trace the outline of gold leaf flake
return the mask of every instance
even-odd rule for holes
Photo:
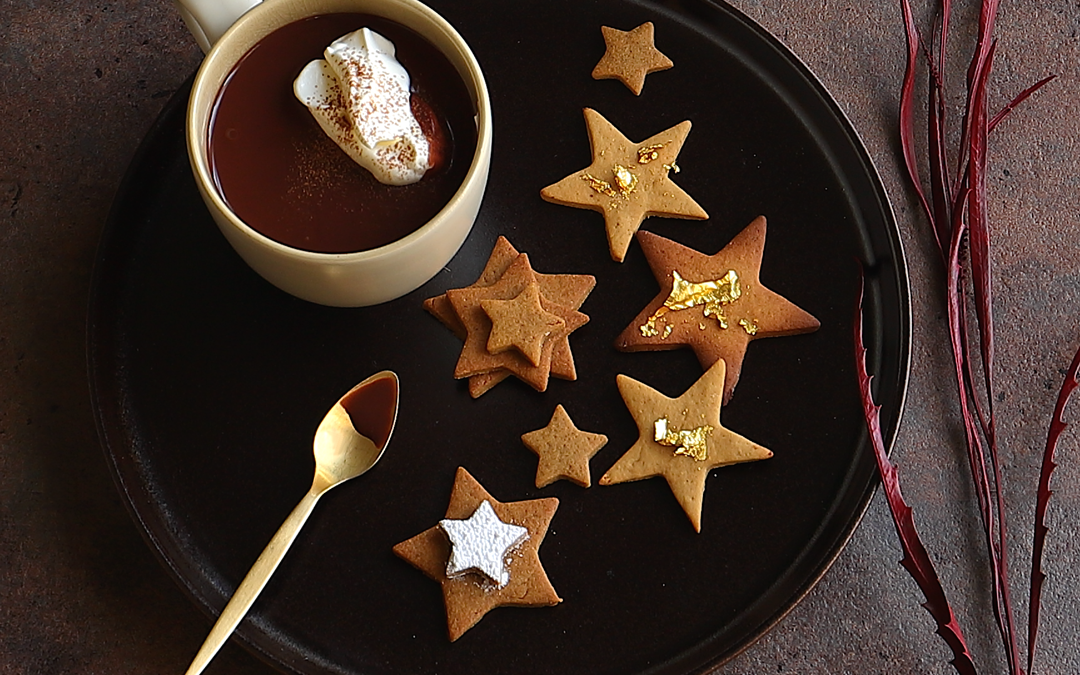
[[[755,322],[744,319],[739,319],[739,325],[744,329],[747,334],[753,336],[757,334],[758,328],[757,324]]]
[[[637,152],[639,164],[647,164],[659,158],[659,150],[663,148],[665,144],[656,144],[639,148]]]
[[[654,337],[660,333],[655,322],[668,312],[687,309],[698,306],[704,306],[703,313],[705,317],[713,317],[722,329],[728,328],[727,319],[723,312],[723,306],[736,302],[742,294],[738,276],[734,270],[729,270],[721,279],[702,282],[691,282],[684,279],[677,270],[672,270],[673,281],[672,289],[664,303],[639,329],[644,337]],[[669,324],[662,339],[667,337],[672,330]]]
[[[683,455],[691,457],[698,461],[705,461],[708,456],[708,449],[707,440],[713,429],[710,425],[705,425],[689,430],[675,430],[670,428],[668,420],[664,417],[654,421],[654,440],[661,445],[674,448],[674,455]]]
[[[613,167],[614,184],[587,173],[581,173],[582,179],[595,191],[612,198],[627,198],[635,190],[638,180],[637,176],[628,169],[616,163]]]
[[[636,187],[638,180],[637,176],[623,166],[616,164],[613,169],[615,179],[615,183],[620,193],[625,197],[632,193]]]
[[[597,192],[613,198],[619,196],[618,192],[608,182],[591,175],[583,172],[582,177],[591,188]]]

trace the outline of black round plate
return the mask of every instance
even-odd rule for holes
[[[121,491],[155,552],[200,607],[216,614],[312,479],[312,433],[326,410],[349,387],[381,368],[399,372],[402,395],[397,429],[382,462],[373,471],[327,495],[237,634],[278,668],[301,673],[700,673],[738,652],[782,616],[822,574],[856,526],[877,481],[856,389],[852,334],[860,261],[867,272],[867,337],[887,441],[895,435],[906,383],[910,317],[900,239],[882,188],[858,137],[819,83],[778,41],[727,6],[695,1],[664,5],[624,0],[520,0],[514,3],[432,1],[470,42],[489,79],[496,129],[490,186],[473,233],[448,267],[420,290],[389,304],[365,309],[333,309],[306,303],[276,290],[248,269],[220,235],[197,195],[182,136],[186,94],[175,97],[143,144],[120,190],[101,246],[90,305],[90,379],[103,443]],[[687,118],[694,122],[674,179],[711,214],[707,222],[649,219],[644,227],[711,255],[759,214],[769,219],[761,281],[821,319],[818,333],[751,343],[735,397],[721,414],[725,426],[775,451],[774,459],[714,471],[707,483],[701,534],[696,534],[662,479],[585,490],[564,481],[539,491],[533,486],[536,458],[520,443],[520,434],[543,427],[561,402],[581,429],[608,434],[609,444],[592,460],[593,482],[636,441],[637,431],[616,390],[615,374],[624,373],[676,397],[701,375],[691,351],[625,354],[613,350],[613,340],[659,288],[635,243],[622,265],[610,260],[599,214],[544,203],[538,190],[590,164],[582,107],[596,108],[633,140],[642,140]],[[422,299],[475,281],[498,235],[505,235],[541,272],[594,274],[598,286],[582,308],[592,320],[571,337],[580,377],[576,382],[553,380],[546,394],[509,380],[475,401],[451,375],[461,342],[421,309]],[[435,524],[443,516],[457,466],[464,466],[500,501],[557,496],[561,503],[540,554],[563,603],[553,608],[496,609],[453,645],[447,640],[440,587],[391,553],[391,546]],[[628,30],[649,19],[656,24],[656,43],[677,65],[649,76],[640,98],[615,81],[593,81],[589,73],[604,51],[600,25]]]

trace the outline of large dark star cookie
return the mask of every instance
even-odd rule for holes
[[[667,350],[682,347],[691,347],[705,370],[722,358],[728,365],[723,400],[728,401],[739,378],[747,346],[755,339],[812,332],[821,325],[817,319],[762,284],[759,279],[766,234],[766,219],[758,217],[717,254],[710,256],[654,234],[641,231],[637,237],[660,287],[660,292],[616,339],[616,347],[623,351]]]

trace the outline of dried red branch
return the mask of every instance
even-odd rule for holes
[[[938,71],[943,74],[946,69],[946,64],[947,44],[949,36],[949,24],[951,16],[951,0],[942,0],[939,21],[938,59]],[[944,83],[942,80],[942,87],[944,90]]]
[[[1052,493],[1050,486],[1051,475],[1056,467],[1055,454],[1059,439],[1067,426],[1062,415],[1073,393],[1080,384],[1080,349],[1078,349],[1068,370],[1060,390],[1051,421],[1041,466],[1036,505],[1034,537],[1032,555],[1031,585],[1029,600],[1028,646],[1027,663],[1030,673],[1033,663],[1038,631],[1042,589],[1046,576],[1042,568],[1042,560],[1048,528],[1045,521],[1048,504]]]
[[[990,261],[990,238],[986,208],[987,197],[986,186],[986,157],[988,129],[986,107],[986,86],[993,60],[994,45],[982,67],[977,73],[971,96],[973,100],[969,151],[968,180],[970,191],[968,198],[968,226],[970,234],[971,267],[976,316],[979,327],[983,371],[989,414],[989,427],[986,431],[993,447],[994,436],[992,367],[994,360],[994,350],[992,316],[992,295]]]
[[[958,398],[964,430],[970,471],[976,494],[991,564],[995,573],[993,577],[995,588],[995,614],[1004,637],[1004,622],[1000,614],[997,599],[1001,596],[999,587],[997,539],[994,535],[996,519],[983,439],[980,433],[981,428],[975,417],[976,410],[972,403],[974,382],[972,378],[966,319],[965,294],[962,283],[961,249],[967,231],[964,219],[964,205],[970,203],[970,188],[964,186],[961,191],[954,215],[946,269],[946,290],[947,314]]]
[[[880,407],[874,403],[871,391],[871,379],[866,370],[866,350],[863,342],[862,281],[861,276],[854,328],[856,362],[859,390],[872,447],[882,481],[883,488],[903,552],[901,564],[909,573],[925,596],[926,601],[923,605],[937,623],[937,632],[951,649],[954,658],[950,662],[960,675],[976,675],[975,667],[959,624],[949,604],[937,573],[916,529],[912,512],[901,493],[897,468],[889,459],[885,450],[880,423]]]
[[[905,163],[936,240],[946,268],[946,303],[955,377],[967,449],[969,466],[981,517],[993,583],[995,617],[1005,649],[1011,675],[1023,675],[1010,596],[1006,517],[994,408],[994,344],[990,231],[987,207],[987,151],[989,134],[1014,108],[1054,78],[1047,78],[1023,91],[991,119],[988,111],[987,90],[997,45],[993,36],[999,0],[981,0],[975,47],[967,72],[967,99],[955,154],[955,174],[949,176],[946,113],[947,94],[944,81],[952,0],[940,0],[933,39],[924,57],[928,68],[927,125],[928,182],[922,184],[916,159],[914,129],[914,85],[921,38],[908,0],[901,0],[908,51],[908,61],[901,92],[900,134]],[[968,300],[973,302],[978,346],[976,358],[968,324]]]
[[[1000,111],[995,116],[988,124],[988,131],[993,131],[1011,112],[1016,107],[1037,91],[1050,82],[1056,79],[1057,75],[1051,75],[1044,78],[1019,94]]]
[[[982,433],[985,438],[990,461],[989,470],[994,478],[989,484],[991,501],[996,514],[996,527],[992,519],[985,522],[994,577],[995,615],[998,621],[1011,673],[1015,675],[1021,672],[1008,580],[1007,528],[995,423],[993,373],[994,353],[990,243],[987,209],[986,175],[988,127],[987,102],[987,84],[996,51],[996,42],[990,40],[979,43],[989,45],[984,51],[978,51],[973,62],[974,70],[969,93],[969,112],[968,183],[970,190],[968,197],[968,226],[970,241],[970,265],[976,317],[978,323],[983,383],[987,413],[979,415]],[[976,407],[982,407],[973,385],[970,397]],[[966,424],[975,420],[964,419]]]
[[[913,17],[909,0],[901,0],[901,4],[907,43],[907,62],[901,88],[899,111],[899,130],[903,157],[910,181],[929,221],[934,224],[935,218],[922,186],[916,155],[914,124],[915,83],[921,39]],[[937,229],[933,227],[939,250],[944,254],[946,244]]]
[[[934,214],[932,221],[938,224],[936,229],[939,242],[949,241],[950,203],[953,194],[949,184],[945,143],[945,121],[946,115],[942,80],[932,70],[930,86],[928,97],[928,145],[931,198]]]
[[[977,77],[977,71],[981,64],[987,57],[990,51],[993,40],[993,34],[1000,0],[981,0],[979,22],[975,52],[968,73],[969,90]]]

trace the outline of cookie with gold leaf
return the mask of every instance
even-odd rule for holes
[[[755,339],[808,333],[817,330],[821,324],[815,317],[761,283],[760,276],[766,238],[766,218],[758,217],[718,253],[707,255],[660,236],[646,232],[638,232],[638,240],[661,290],[616,339],[616,348],[623,351],[665,350],[686,347],[693,349],[703,368],[708,369],[721,359],[727,363],[724,402],[729,400],[738,380],[748,345]]]
[[[556,183],[542,189],[540,197],[552,203],[602,212],[604,218],[610,253],[613,259],[619,262],[623,260],[635,233],[646,217],[653,216],[700,220],[709,217],[704,209],[669,177],[679,171],[676,160],[691,128],[690,121],[684,121],[641,142],[632,142],[597,111],[586,108],[584,112],[592,153],[592,163],[584,169],[573,173]]]
[[[701,515],[707,476],[713,469],[734,464],[772,458],[771,451],[723,427],[720,421],[720,415],[725,378],[725,362],[720,359],[678,398],[670,398],[643,383],[624,375],[617,375],[619,391],[639,430],[639,439],[599,480],[600,485],[609,485],[663,476],[696,531],[701,532]]]
[[[440,523],[393,547],[394,553],[440,584],[443,594],[450,640],[455,641],[493,609],[504,606],[531,607],[551,606],[561,602],[539,559],[539,549],[558,506],[558,498],[546,498],[515,502],[498,502],[466,469],[458,467],[449,505],[444,518]]]

